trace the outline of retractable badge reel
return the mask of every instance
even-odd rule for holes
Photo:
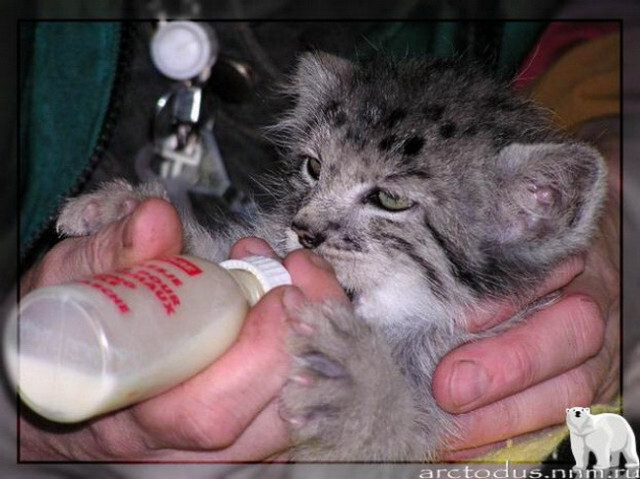
[[[174,86],[156,102],[156,112],[153,125],[153,142],[145,146],[138,154],[136,160],[136,171],[140,179],[147,181],[159,179],[163,181],[172,200],[176,205],[187,209],[191,208],[188,191],[215,196],[224,200],[232,210],[243,212],[247,205],[245,197],[233,188],[213,132],[213,118],[203,118],[203,86],[209,78],[219,52],[219,43],[214,30],[208,24],[189,21],[161,21],[151,40],[150,51],[153,63],[162,74],[176,82]]]

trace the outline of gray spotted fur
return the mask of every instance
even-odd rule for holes
[[[352,301],[352,308],[331,304],[305,306],[299,316],[314,332],[292,334],[291,351],[295,359],[291,379],[281,394],[281,412],[290,422],[296,446],[292,457],[298,460],[419,461],[436,459],[455,432],[451,416],[437,407],[430,391],[434,366],[450,349],[475,338],[464,331],[464,314],[490,297],[518,302],[518,295],[530,288],[558,261],[585,248],[594,229],[605,188],[605,169],[600,155],[588,146],[571,141],[552,129],[542,111],[485,76],[479,67],[454,60],[377,61],[358,66],[327,54],[303,55],[286,88],[296,106],[269,132],[286,157],[284,178],[273,189],[281,192],[278,211],[263,214],[259,224],[231,227],[226,231],[210,232],[184,217],[187,251],[212,260],[223,259],[232,241],[249,234],[265,237],[280,254],[302,247],[292,223],[323,240],[312,248],[330,262]],[[72,235],[96,231],[95,216],[104,224],[116,218],[124,197],[136,200],[156,194],[153,189],[134,190],[122,183],[111,183],[101,192],[71,200],[60,215],[59,231]],[[380,188],[414,202],[412,208],[392,213],[377,206],[370,195]],[[305,169],[306,156],[322,162],[318,182]],[[104,216],[91,207],[86,221],[86,204],[99,204]]]

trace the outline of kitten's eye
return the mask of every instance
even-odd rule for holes
[[[310,156],[305,156],[304,161],[305,163],[303,167],[305,168],[306,172],[311,178],[312,180],[316,181],[319,179],[321,167],[321,164],[319,160]]]
[[[394,212],[403,211],[410,208],[415,204],[410,199],[392,194],[383,190],[379,190],[370,195],[370,201],[374,203],[377,206],[388,211]]]

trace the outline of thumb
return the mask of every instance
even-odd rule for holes
[[[111,264],[107,265],[109,269],[129,267],[144,261],[164,256],[181,253],[182,247],[182,227],[180,218],[175,208],[165,200],[154,198],[141,203],[118,227],[113,239],[116,243],[116,247],[112,249],[114,253],[111,260]],[[93,258],[93,263],[99,265],[101,264]]]
[[[163,256],[180,253],[182,246],[182,232],[180,219],[174,207],[164,200],[154,198],[141,203],[130,215],[105,227],[96,234],[84,237],[66,239],[58,244],[47,254],[39,265],[27,274],[21,283],[21,295],[29,290],[37,287],[56,284],[125,267],[129,267],[144,261]]]

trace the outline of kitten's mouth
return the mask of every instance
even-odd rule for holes
[[[345,264],[345,255],[338,251],[325,245],[322,245],[312,251],[317,254],[327,261],[333,267],[340,285],[344,291],[351,303],[355,303],[359,296],[359,292],[355,289],[345,284],[347,282],[345,277],[341,272]],[[352,255],[349,255],[349,261],[353,260]]]
[[[332,251],[327,252],[326,250],[316,249],[315,252],[322,257],[328,262],[332,265],[337,276],[338,281],[345,292],[350,301],[352,304],[357,297],[357,291],[349,286],[345,285],[344,278],[340,279],[340,258],[337,254],[330,252]]]

